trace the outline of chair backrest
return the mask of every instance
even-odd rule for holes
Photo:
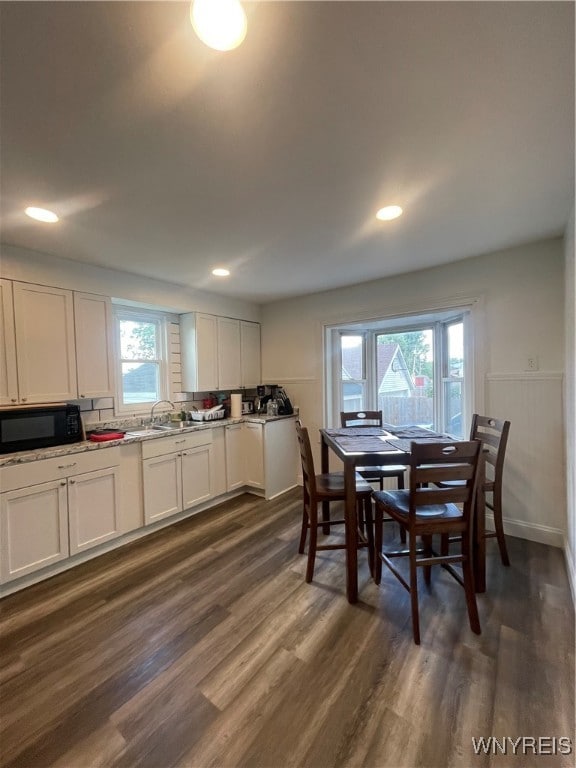
[[[360,410],[362,411],[348,412],[341,412],[340,415],[342,427],[355,427],[382,426],[382,411]]]
[[[312,451],[308,432],[307,428],[303,427],[300,420],[296,418],[296,429],[299,447],[301,461],[303,480],[304,497],[305,503],[316,498],[317,493],[315,471]]]
[[[410,514],[414,515],[418,507],[429,505],[453,503],[462,505],[462,516],[466,522],[470,519],[476,495],[479,461],[482,445],[479,440],[436,443],[411,442],[410,475]],[[459,481],[456,485],[449,486],[435,484],[453,483]]]
[[[470,439],[480,440],[484,448],[484,459],[486,467],[486,479],[494,482],[495,490],[501,490],[504,461],[510,426],[510,421],[504,421],[489,417],[474,414],[471,427]]]

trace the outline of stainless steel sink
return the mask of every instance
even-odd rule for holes
[[[130,430],[126,432],[126,436],[131,437],[143,437],[159,432],[176,432],[180,431],[180,427],[173,426],[167,425],[161,425],[158,424],[154,425],[150,425],[142,429],[138,430]]]

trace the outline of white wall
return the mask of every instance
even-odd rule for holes
[[[262,312],[263,332],[263,381],[284,385],[312,434],[323,425],[323,327],[328,324],[429,309],[462,298],[479,298],[477,317],[479,336],[477,367],[481,374],[475,395],[474,410],[512,421],[504,481],[509,494],[504,498],[508,533],[562,546],[566,530],[562,378],[564,366],[564,263],[562,238],[554,238],[432,269],[265,305]],[[528,356],[538,358],[539,372],[526,373]]]
[[[225,297],[205,291],[191,289],[179,285],[138,276],[125,272],[96,267],[38,252],[2,244],[0,252],[0,274],[4,278],[99,294],[134,302],[177,313],[196,311],[260,322],[260,307],[255,304]]]
[[[565,545],[565,551],[573,598],[576,603],[576,309],[576,280],[574,236],[575,228],[574,208],[565,235],[565,317],[566,339],[565,349],[566,371],[565,383],[566,441],[567,507],[567,533]]]

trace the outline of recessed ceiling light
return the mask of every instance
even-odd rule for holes
[[[403,213],[403,209],[399,206],[395,205],[392,205],[381,208],[376,214],[376,218],[383,221],[386,221],[394,219],[398,217]]]
[[[49,223],[53,223],[58,222],[59,218],[55,213],[49,210],[41,208],[35,207],[27,207],[25,210],[26,215],[36,220],[43,222]]]
[[[190,11],[191,23],[200,40],[213,49],[224,51],[232,50],[240,45],[246,36],[247,26],[246,14],[239,0],[193,0]]]
[[[212,270],[212,274],[219,277],[225,277],[230,275],[230,271],[228,269],[222,268],[216,268]]]

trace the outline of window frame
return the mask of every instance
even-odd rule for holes
[[[171,399],[170,384],[170,368],[168,334],[168,329],[170,317],[166,312],[115,304],[113,309],[114,319],[114,347],[115,351],[116,379],[115,416],[138,415],[149,412],[155,400],[138,403],[125,404],[122,380],[122,362],[132,362],[121,357],[120,324],[123,320],[127,320],[154,323],[157,328],[156,346],[157,350],[157,357],[153,360],[145,360],[145,362],[152,362],[158,365],[158,400]]]
[[[325,336],[324,395],[324,424],[330,427],[338,426],[340,421],[341,390],[335,385],[339,377],[338,364],[340,357],[338,346],[339,334],[360,335],[367,332],[365,347],[367,356],[365,373],[367,377],[366,398],[366,408],[371,409],[377,401],[374,391],[376,362],[374,349],[377,335],[383,333],[400,333],[419,330],[425,327],[434,329],[434,393],[434,424],[441,426],[443,409],[443,362],[444,346],[441,337],[447,326],[459,320],[463,321],[464,373],[464,382],[462,388],[462,414],[463,438],[467,437],[466,425],[470,424],[472,414],[478,391],[477,379],[482,369],[481,360],[482,348],[478,317],[482,302],[478,297],[459,303],[446,303],[435,308],[375,318],[358,319],[324,326]],[[476,408],[482,410],[482,402]]]

